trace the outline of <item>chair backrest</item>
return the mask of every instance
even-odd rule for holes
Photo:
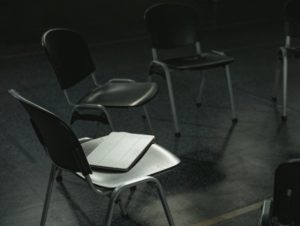
[[[150,34],[152,40],[152,44],[154,48],[163,49],[170,49],[192,44],[196,43],[198,41],[198,17],[196,11],[192,8],[186,5],[179,4],[175,3],[161,3],[152,6],[146,10],[144,16],[145,22]]]
[[[73,86],[88,76],[95,71],[95,67],[87,44],[81,36],[77,33],[71,30],[59,28],[55,28],[47,31],[43,34],[42,39],[42,45],[55,72],[60,85],[62,89],[67,89]]]
[[[300,216],[299,212],[300,208],[300,159],[295,160],[291,160],[287,162],[280,165],[277,169],[275,174],[274,191],[274,197],[273,216],[278,218],[278,221],[282,224],[300,225]]]
[[[66,123],[65,123],[55,115],[47,110],[31,102],[23,97],[17,92],[14,90],[9,90],[9,93],[21,103],[29,115],[35,131],[40,141],[45,148],[54,164],[64,169],[69,170],[75,172],[80,172],[84,175],[91,174],[91,170],[85,155],[81,146],[78,140],[73,132]]]
[[[300,6],[300,1],[298,0],[289,0],[286,5],[285,10],[286,29],[286,31],[287,35],[288,35],[295,38],[300,38],[300,12],[299,14]]]

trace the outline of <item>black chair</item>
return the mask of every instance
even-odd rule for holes
[[[146,83],[136,82],[130,79],[111,79],[105,84],[101,85],[97,82],[95,74],[95,67],[87,45],[83,38],[77,33],[71,30],[58,28],[47,30],[42,37],[42,45],[54,70],[61,88],[64,92],[68,103],[73,106],[71,123],[77,120],[84,120],[108,122],[114,131],[114,127],[111,118],[108,112],[107,108],[126,108],[143,106],[146,118],[148,122],[151,132],[152,128],[150,120],[145,104],[149,102],[157,93],[158,89],[157,84],[148,82]],[[78,101],[74,103],[71,101],[68,95],[67,90],[77,84],[88,76],[91,76],[96,86],[94,90],[90,91]],[[92,113],[92,111],[99,111],[100,109],[101,115]]]
[[[300,38],[300,14],[299,16],[300,2],[297,0],[292,0],[287,2],[284,12],[285,12],[285,41],[284,46],[280,47],[279,52],[276,70],[274,82],[273,95],[272,99],[275,103],[277,99],[277,94],[279,79],[282,73],[283,97],[282,114],[282,120],[286,121],[287,117],[287,93],[288,71],[288,59],[293,58],[300,58],[300,47],[298,46],[292,45],[292,41],[294,41]]]
[[[265,200],[263,205],[262,212],[259,223],[259,225],[263,226],[267,226],[286,225],[296,226],[300,225],[300,216],[299,212],[300,208],[300,179],[299,175],[300,171],[300,162],[299,158],[294,160],[291,160],[280,165],[277,169],[275,173],[274,190],[273,199]]]
[[[94,150],[105,138],[91,139],[86,138],[78,140],[69,126],[55,115],[47,110],[31,102],[20,95],[14,90],[10,90],[9,93],[20,102],[28,113],[34,129],[40,142],[44,147],[49,156],[52,161],[52,165],[40,226],[45,225],[51,195],[54,182],[55,175],[61,171],[68,171],[85,180],[90,188],[98,195],[109,197],[110,200],[105,225],[111,225],[113,210],[116,203],[119,204],[123,214],[127,214],[124,203],[120,199],[120,193],[126,189],[133,188],[142,183],[150,183],[155,185],[159,194],[169,225],[174,225],[172,217],[161,185],[159,181],[151,175],[157,174],[176,166],[180,161],[177,157],[162,147],[156,144],[152,144],[145,154],[141,158],[129,171],[121,173],[114,171],[96,171],[92,170],[87,160],[86,156]]]
[[[175,3],[161,3],[152,6],[145,11],[144,18],[152,40],[152,52],[153,60],[150,67],[149,75],[151,80],[151,75],[156,74],[163,75],[166,79],[169,95],[175,130],[175,135],[179,136],[180,132],[178,122],[171,78],[170,70],[204,70],[219,67],[224,67],[225,69],[227,79],[230,98],[233,122],[237,122],[232,88],[230,75],[229,64],[235,60],[231,57],[227,57],[224,53],[216,51],[209,52],[202,52],[201,50],[198,31],[199,28],[197,14],[194,9],[188,6]],[[194,45],[196,50],[195,54],[190,56],[178,57],[161,60],[158,57],[157,50],[167,50],[190,46],[190,45]],[[202,94],[205,82],[205,75],[202,79],[199,92],[197,99],[197,105],[200,106]]]

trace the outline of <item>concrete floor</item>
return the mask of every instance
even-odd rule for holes
[[[300,78],[297,74],[297,61],[291,61],[290,68],[288,104],[288,122],[281,123],[280,112],[281,97],[277,107],[271,100],[271,95],[277,51],[283,40],[282,26],[276,24],[249,28],[229,29],[215,33],[207,31],[203,36],[203,50],[217,49],[235,57],[236,61],[231,65],[234,91],[239,121],[236,125],[232,125],[228,95],[225,77],[222,69],[207,71],[207,83],[203,99],[203,106],[196,108],[195,101],[201,78],[197,72],[174,73],[173,81],[182,137],[175,138],[171,117],[166,86],[163,79],[158,77],[154,80],[160,84],[160,91],[149,107],[157,142],[179,156],[183,162],[177,168],[159,177],[165,190],[176,225],[180,226],[231,225],[256,226],[259,215],[259,206],[244,212],[239,210],[260,202],[266,198],[271,197],[274,171],[279,164],[287,159],[299,157],[300,153],[300,89]],[[53,72],[45,56],[38,50],[32,54],[22,54],[2,55],[0,63],[1,82],[0,87],[0,129],[0,225],[39,225],[50,166],[50,162],[31,129],[27,116],[21,106],[6,93],[9,88],[14,88],[26,97],[56,113],[65,120],[69,120],[70,110],[59,87]],[[85,183],[70,174],[64,174],[64,185],[55,185],[47,221],[48,226],[65,225],[102,225],[108,203],[107,199],[96,198]],[[97,68],[97,77],[103,82],[112,77],[128,77],[141,81],[146,79],[148,66],[151,58],[149,40],[143,37],[133,40],[102,44],[92,44],[91,48]],[[160,203],[153,189],[141,186],[129,207],[129,218],[123,218],[117,208],[114,214],[113,225],[167,225]],[[141,133],[148,133],[147,125],[141,117],[142,109],[112,110],[112,118],[118,130]],[[86,136],[103,135],[109,133],[109,127],[101,125],[98,130],[95,124],[79,122],[73,126],[78,136]],[[83,91],[91,86],[87,81],[72,91],[72,96],[75,100]]]

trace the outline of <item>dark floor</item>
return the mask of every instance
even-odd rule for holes
[[[296,75],[297,68],[296,61],[290,64],[288,107],[288,122],[282,123],[280,117],[280,107],[275,106],[271,100],[271,94],[277,50],[283,39],[281,25],[270,25],[254,28],[225,30],[218,33],[207,32],[204,36],[203,43],[204,49],[216,49],[224,51],[237,59],[231,68],[239,121],[234,127],[232,124],[225,78],[221,69],[208,71],[209,76],[201,108],[196,108],[195,101],[200,82],[199,74],[195,72],[174,73],[174,88],[182,132],[182,138],[175,138],[170,112],[166,86],[161,78],[154,79],[161,85],[159,94],[149,107],[157,142],[179,156],[183,162],[176,169],[159,177],[166,192],[171,210],[177,226],[198,225],[234,225],[253,226],[257,224],[259,213],[259,208],[254,210],[222,220],[213,220],[227,213],[234,213],[240,209],[259,202],[271,196],[274,170],[282,161],[300,156],[300,89],[300,77]],[[25,96],[58,114],[65,120],[69,119],[69,109],[48,62],[44,55],[34,48],[33,54],[23,54],[2,55],[0,63],[1,84],[0,89],[0,130],[0,225],[39,225],[46,186],[50,168],[50,163],[32,131],[27,116],[21,106],[7,94],[7,89],[14,88]],[[63,186],[56,184],[51,202],[47,225],[81,225],[102,225],[108,200],[96,198],[85,183],[71,175],[65,174]],[[150,59],[150,49],[148,39],[142,37],[137,39],[105,44],[93,44],[91,47],[97,67],[97,76],[102,82],[112,77],[130,77],[140,81],[145,80]],[[123,218],[117,208],[113,217],[113,225],[167,225],[162,209],[154,191],[141,186],[129,207],[129,218]],[[110,111],[118,130],[143,133],[148,133],[147,125],[141,117],[142,109]],[[97,131],[96,125],[91,123],[78,123],[73,127],[79,136],[103,135],[109,132],[108,126],[100,126],[101,132]],[[72,93],[73,99],[90,84],[86,82]]]

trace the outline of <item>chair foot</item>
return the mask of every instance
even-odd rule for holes
[[[146,119],[146,116],[143,114],[141,117],[144,119]]]
[[[282,116],[281,118],[283,122],[287,121],[287,116]]]
[[[175,132],[174,136],[175,134],[175,137],[181,137],[181,133],[179,132]]]
[[[63,179],[62,175],[58,175],[56,178],[56,180],[59,184],[60,183],[64,180]]]
[[[233,118],[232,120],[232,124],[233,122],[234,124],[238,122],[238,119],[237,118]]]
[[[272,97],[272,101],[275,102],[277,102],[277,97]]]
[[[198,108],[202,106],[202,103],[196,103],[196,107],[198,107]]]

